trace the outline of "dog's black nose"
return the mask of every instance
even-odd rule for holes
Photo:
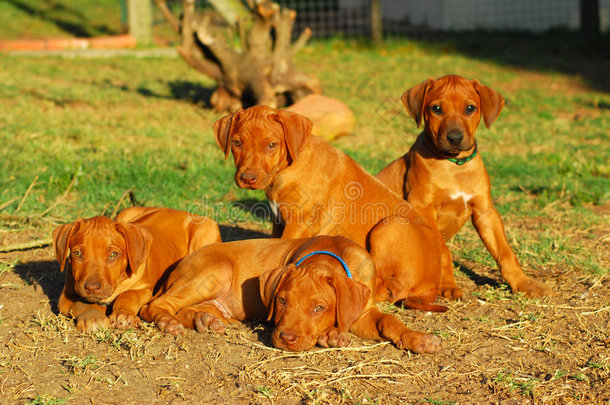
[[[457,145],[461,143],[464,137],[463,132],[462,132],[458,130],[451,130],[447,135],[447,140],[453,145]]]

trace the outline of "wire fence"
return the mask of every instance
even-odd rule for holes
[[[575,31],[580,30],[580,0],[380,0],[383,31],[385,35],[414,35],[432,32],[485,30],[494,31],[518,31],[541,32],[556,29],[565,29]],[[294,33],[297,34],[307,27],[311,28],[315,37],[344,36],[369,36],[371,32],[371,0],[274,0],[281,5],[297,11]],[[602,32],[610,31],[610,0],[599,0],[600,26]],[[182,0],[168,0],[171,9],[180,10]],[[197,8],[206,7],[206,0],[196,0]]]

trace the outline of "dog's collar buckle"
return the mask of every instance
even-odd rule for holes
[[[295,263],[295,266],[298,266],[307,258],[317,254],[323,254],[331,256],[338,260],[342,265],[346,273],[349,278],[353,278],[351,272],[349,268],[343,259],[339,256],[331,252],[327,251],[315,251],[306,255],[300,259]]]
[[[472,154],[464,158],[448,158],[446,159],[454,163],[459,166],[461,166],[465,164],[477,156],[478,146],[475,140],[475,146],[474,150]]]

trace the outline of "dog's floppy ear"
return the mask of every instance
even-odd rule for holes
[[[260,290],[261,299],[268,310],[268,321],[272,319],[274,311],[275,294],[284,279],[289,272],[295,271],[296,267],[293,263],[267,271],[259,276]]]
[[[352,267],[352,274],[357,275],[358,280],[363,283],[373,285],[378,278],[377,277],[376,267],[372,258],[367,250],[363,247],[354,243],[353,241],[343,236],[335,236],[335,243],[341,247],[339,256],[343,258]]]
[[[474,90],[479,94],[481,102],[481,111],[486,127],[489,128],[499,115],[506,101],[500,93],[482,84],[474,78],[473,83]]]
[[[233,113],[225,116],[216,121],[213,125],[213,129],[215,134],[215,138],[219,146],[225,154],[225,159],[227,159],[230,151],[231,133],[232,128],[234,122],[243,109],[241,109]]]
[[[129,223],[117,222],[115,226],[118,232],[124,237],[126,245],[126,252],[129,265],[127,271],[127,275],[130,277],[139,271],[141,267],[145,265],[150,249],[152,242],[152,236],[146,229]]]
[[[63,271],[65,267],[65,262],[67,258],[69,251],[69,244],[70,238],[80,227],[83,221],[80,217],[74,222],[57,227],[52,233],[53,241],[55,252],[56,258],[60,265],[60,271]]]
[[[353,324],[363,313],[370,295],[370,291],[368,287],[363,284],[353,280],[344,275],[334,275],[328,277],[328,283],[334,288],[336,295],[336,320],[338,328],[342,332],[348,331]]]
[[[405,91],[401,97],[402,103],[407,111],[415,120],[418,128],[419,128],[423,117],[423,112],[425,105],[425,98],[429,88],[434,81],[433,79],[426,79],[425,81]]]
[[[290,158],[294,161],[296,160],[303,146],[311,135],[311,132],[313,125],[312,121],[302,115],[286,110],[278,110],[276,116],[276,120],[282,125],[285,137],[285,140]]]

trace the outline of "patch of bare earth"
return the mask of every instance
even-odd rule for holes
[[[610,276],[572,271],[563,265],[542,269],[535,277],[551,285],[558,297],[536,300],[515,297],[507,291],[496,270],[474,263],[457,260],[465,271],[458,273],[458,284],[463,288],[465,299],[460,302],[439,300],[451,307],[447,313],[437,314],[405,310],[380,303],[380,308],[394,313],[413,329],[436,333],[443,340],[443,351],[433,355],[416,355],[399,350],[394,345],[355,338],[347,349],[316,349],[300,354],[273,349],[269,342],[270,327],[264,323],[231,324],[225,336],[191,331],[177,338],[159,333],[152,325],[124,332],[108,331],[79,335],[71,319],[57,315],[56,303],[64,281],[50,247],[39,249],[0,254],[0,397],[4,403],[26,403],[32,400],[64,399],[72,403],[332,403],[437,403],[480,404],[566,403],[607,404],[610,400],[610,298]]]

